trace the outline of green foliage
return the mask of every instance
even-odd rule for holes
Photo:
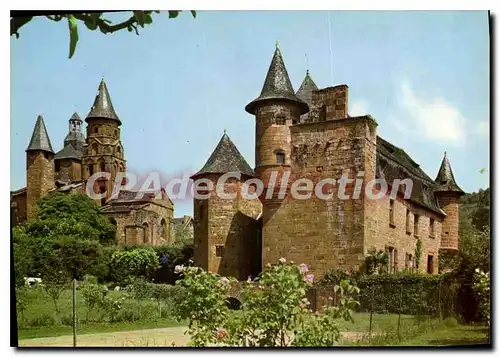
[[[95,311],[95,308],[102,304],[105,294],[103,287],[101,285],[87,281],[84,281],[80,287],[81,295],[82,295],[84,304],[87,310],[86,317],[86,321],[89,322],[90,320],[90,314]]]
[[[490,326],[490,320],[491,316],[490,307],[490,278],[489,273],[485,273],[478,268],[475,271],[474,283],[473,288],[477,295],[477,299],[479,303],[479,307],[481,315],[484,321]]]
[[[177,271],[185,276],[176,283],[183,287],[186,293],[179,303],[177,315],[179,319],[187,319],[189,323],[189,333],[192,337],[190,343],[195,346],[205,346],[209,344],[222,344],[228,346],[257,346],[261,347],[284,346],[310,346],[316,344],[320,346],[330,346],[336,342],[340,335],[335,319],[341,318],[352,321],[352,311],[358,303],[352,296],[360,290],[345,279],[335,288],[341,298],[340,305],[328,307],[323,315],[309,313],[309,302],[306,297],[306,290],[313,284],[314,276],[308,272],[308,267],[304,264],[297,266],[281,257],[279,264],[267,266],[255,281],[245,281],[241,287],[241,298],[243,302],[240,311],[231,312],[225,303],[231,285],[235,282],[216,274],[208,273],[197,267],[177,267]]]
[[[416,265],[417,271],[420,266],[422,254],[422,240],[420,239],[418,239],[416,244],[415,255]]]
[[[128,20],[114,24],[110,19],[106,18],[105,12],[81,13],[58,15],[46,15],[45,17],[52,21],[58,22],[65,18],[68,20],[70,39],[70,43],[69,58],[72,58],[75,51],[78,40],[78,22],[83,22],[87,29],[91,31],[99,30],[104,34],[113,33],[121,30],[126,29],[130,32],[135,31],[138,36],[138,26],[143,28],[153,22],[152,13],[160,13],[160,11],[132,11],[132,15]],[[31,21],[33,16],[25,17],[11,17],[11,36],[14,35],[19,39],[19,29]],[[182,10],[168,10],[169,18],[176,18]],[[194,18],[196,17],[196,12],[191,9],[191,13]]]
[[[455,308],[457,291],[459,284],[451,274],[433,275],[402,273],[397,274],[367,275],[359,277],[355,280],[356,284],[361,290],[359,297],[360,305],[357,310],[361,312],[388,313],[399,313],[400,305],[402,298],[401,311],[402,314],[415,315],[441,315],[446,316],[455,314]]]
[[[186,244],[176,243],[177,244],[154,246],[153,248],[156,252],[159,258],[160,264],[160,268],[155,271],[152,275],[152,279],[158,283],[163,283],[174,284],[179,277],[179,275],[174,273],[175,266],[180,265],[187,266],[185,265],[190,265],[190,262],[193,257],[193,244],[191,243]]]
[[[177,311],[177,316],[178,320],[189,320],[189,334],[191,337],[190,344],[197,347],[202,347],[208,344],[217,342],[217,335],[215,332],[222,328],[226,319],[229,314],[229,310],[226,304],[226,293],[229,288],[231,281],[226,278],[221,278],[218,274],[208,273],[197,267],[178,267],[177,272],[183,274],[184,278],[175,283],[184,288],[187,292],[182,300],[178,302]]]
[[[368,254],[365,259],[365,266],[367,274],[380,273],[387,269],[388,261],[388,257],[387,253],[382,250],[377,250],[373,246],[368,250]]]
[[[118,250],[113,253],[111,257],[110,267],[111,271],[114,276],[114,280],[120,283],[129,283],[133,277],[146,277],[159,267],[158,257],[153,248],[137,248],[130,250]]]

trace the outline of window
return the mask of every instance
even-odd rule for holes
[[[106,171],[105,167],[105,163],[101,163],[100,166],[100,170],[101,172],[105,172]]]
[[[419,236],[418,224],[419,222],[419,216],[415,214],[414,217],[414,236],[417,237]]]
[[[390,199],[389,216],[389,224],[391,227],[395,227],[394,218],[394,200],[392,199]]]
[[[286,123],[286,119],[284,114],[282,113],[280,113],[276,115],[275,119],[275,123],[278,125],[285,125]]]
[[[143,242],[147,244],[148,242],[149,244],[149,226],[147,222],[144,222],[143,224],[144,240]]]
[[[216,248],[216,257],[223,257],[224,255],[225,247],[221,245],[217,245]]]
[[[279,164],[285,164],[285,153],[281,151],[277,151],[279,152],[276,152],[276,163]]]
[[[433,274],[434,272],[434,265],[433,263],[434,259],[433,255],[428,255],[427,260],[427,273],[429,274]]]
[[[60,163],[59,161],[55,161],[54,166],[55,164],[55,171],[58,172],[60,171]]]
[[[394,249],[393,254],[394,254],[392,271],[395,273],[398,271],[398,250],[396,249]]]
[[[92,176],[94,173],[93,165],[90,165],[88,166],[89,176]]]
[[[393,271],[394,267],[394,248],[389,246],[386,246],[386,253],[388,257],[388,267],[389,273]]]
[[[406,232],[407,234],[411,234],[410,216],[410,210],[408,209],[406,209]]]
[[[435,222],[433,218],[430,218],[429,231],[429,236],[433,238],[435,237]]]
[[[98,145],[95,143],[94,142],[91,146],[91,151],[92,155],[94,155],[98,154]]]
[[[94,127],[93,128],[93,133],[96,134],[99,132],[99,128],[96,126]]]
[[[413,269],[413,259],[412,254],[406,253],[405,262],[405,270],[410,271],[414,270]]]

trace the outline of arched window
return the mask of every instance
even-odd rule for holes
[[[98,154],[99,150],[98,149],[98,145],[95,143],[94,142],[91,146],[91,151],[92,155],[94,155]]]
[[[94,173],[94,169],[92,164],[89,164],[88,167],[89,176],[92,176]]]
[[[117,146],[116,151],[116,152],[119,156],[121,154],[121,150],[120,146]]]
[[[145,223],[144,221],[143,225],[144,237],[144,243],[149,243],[149,234],[150,234],[149,230],[149,226],[146,221]]]
[[[278,149],[275,153],[276,157],[276,163],[279,164],[285,164],[285,153],[283,151],[279,150]]]
[[[118,129],[115,129],[114,134],[115,132],[115,137],[118,137]]]
[[[160,234],[162,238],[167,239],[168,236],[167,231],[167,227],[166,220],[163,218],[162,217],[160,224],[160,230],[161,234]]]
[[[106,169],[105,164],[106,163],[102,162],[100,164],[100,172],[106,172]]]

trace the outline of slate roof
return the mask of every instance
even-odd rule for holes
[[[68,159],[68,158],[77,160],[81,160],[81,159],[83,155],[83,151],[76,150],[71,144],[67,145],[62,149],[58,152],[56,154],[53,158],[57,160],[64,159]]]
[[[26,151],[44,151],[54,153],[51,144],[47,131],[42,115],[39,115],[36,122],[30,142]]]
[[[260,96],[255,99],[246,106],[245,109],[249,114],[255,114],[258,103],[264,102],[269,100],[278,99],[294,102],[298,104],[301,110],[300,114],[303,114],[309,111],[308,105],[301,99],[297,97],[290,80],[280,51],[278,47],[276,47],[262,90]]]
[[[445,152],[438,174],[435,181],[438,186],[436,190],[438,192],[456,192],[460,194],[466,194],[457,184],[455,180],[451,166]]]
[[[312,92],[319,89],[311,77],[309,73],[309,70],[306,70],[306,75],[301,85],[296,94],[297,96],[298,97],[308,104],[310,108],[312,101]]]
[[[413,184],[410,200],[439,214],[445,214],[438,204],[434,193],[437,187],[435,183],[405,151],[395,146],[379,136],[378,135],[377,141],[376,174],[378,178],[383,178],[390,184],[396,179],[404,180],[408,178],[412,180]],[[404,190],[405,186],[400,186],[400,190]]]
[[[226,133],[224,133],[218,144],[205,164],[200,171],[191,177],[193,179],[201,175],[213,173],[220,174],[231,172],[239,172],[242,174],[249,176],[255,176],[254,172]]]
[[[121,122],[118,117],[113,107],[109,93],[104,79],[102,79],[100,83],[96,97],[93,105],[90,112],[86,118],[86,122],[92,118],[103,118],[117,120],[121,125]]]

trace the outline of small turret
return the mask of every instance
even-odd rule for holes
[[[446,216],[442,223],[441,242],[440,250],[458,250],[459,246],[459,209],[460,197],[466,193],[458,186],[455,180],[451,166],[445,152],[438,174],[435,180],[437,187],[434,191],[440,207],[446,214]]]
[[[34,216],[36,209],[36,202],[54,188],[54,176],[53,163],[54,153],[46,127],[42,116],[39,115],[36,122],[30,142],[26,150],[27,160],[27,198],[27,218],[29,219]]]
[[[296,94],[298,97],[308,104],[309,108],[313,107],[312,106],[313,92],[319,89],[311,77],[307,69],[306,75],[299,89]],[[301,122],[306,122],[309,116],[309,113],[304,113],[306,114],[301,115]]]

